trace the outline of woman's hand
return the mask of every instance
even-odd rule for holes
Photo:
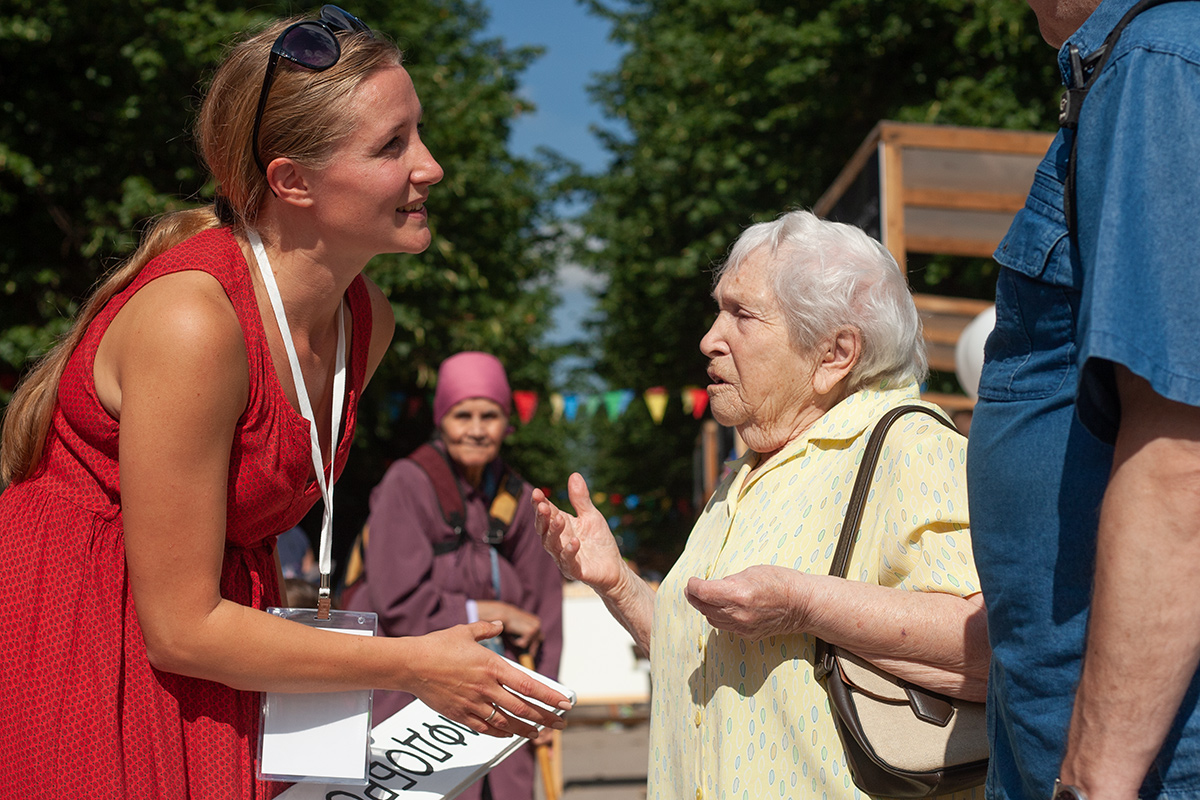
[[[524,695],[553,708],[570,709],[567,699],[536,679],[530,677],[478,643],[500,634],[500,623],[480,621],[435,632],[407,640],[413,646],[407,666],[415,678],[415,685],[403,687],[417,696],[432,709],[481,733],[499,737],[518,735],[533,739],[539,734],[534,724],[561,729],[566,725],[556,713],[539,707],[519,696]]]
[[[481,620],[498,621],[503,624],[505,636],[509,637],[517,650],[527,652],[534,657],[544,637],[540,618],[533,614],[506,602],[480,600],[475,602]]]
[[[693,576],[687,583],[686,596],[690,604],[702,613],[713,627],[753,640],[763,639],[774,635],[803,633],[806,629],[812,597],[806,574],[783,567],[759,565],[721,579],[707,581]]]
[[[606,520],[592,503],[586,482],[579,473],[571,474],[568,484],[569,497],[577,516],[568,515],[553,505],[539,488],[533,490],[532,501],[535,506],[535,527],[545,547],[566,577],[583,582],[602,595],[607,595],[615,589],[622,579],[626,566]]]

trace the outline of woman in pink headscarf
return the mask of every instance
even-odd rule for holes
[[[503,636],[484,643],[516,661],[523,652],[533,654],[536,672],[556,678],[562,646],[562,585],[560,573],[535,532],[531,487],[504,464],[499,451],[509,429],[511,393],[503,366],[492,354],[464,351],[445,360],[439,370],[434,406],[437,431],[433,441],[392,465],[372,493],[363,558],[364,574],[347,592],[343,603],[353,609],[377,612],[382,631],[391,636],[420,635],[479,619],[503,622]],[[520,749],[460,797],[469,799],[528,800],[533,796],[534,766],[532,748]],[[412,694],[375,691],[375,720],[382,720],[412,700]]]

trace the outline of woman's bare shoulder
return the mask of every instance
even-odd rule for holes
[[[236,311],[220,283],[213,276],[201,271],[190,270],[160,276],[137,291],[113,318],[98,347],[94,370],[97,392],[105,408],[119,420],[123,392],[134,386],[149,386],[159,382],[165,394],[187,393],[193,385],[207,395],[214,390],[227,401],[240,399],[243,406],[248,392],[248,364],[244,336]]]

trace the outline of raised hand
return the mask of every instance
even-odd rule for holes
[[[569,499],[577,515],[572,516],[555,507],[540,489],[534,489],[532,500],[535,506],[535,525],[545,547],[566,577],[583,582],[603,595],[616,588],[626,568],[615,539],[604,517],[593,505],[586,482],[579,473],[571,474],[568,484]]]

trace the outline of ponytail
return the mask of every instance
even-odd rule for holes
[[[0,487],[27,479],[33,475],[42,459],[45,441],[53,419],[59,383],[70,358],[95,318],[111,299],[129,286],[148,262],[177,244],[204,230],[221,226],[212,205],[164,215],[157,220],[145,235],[140,246],[130,258],[104,278],[85,303],[71,327],[18,385],[4,415],[0,453]]]

